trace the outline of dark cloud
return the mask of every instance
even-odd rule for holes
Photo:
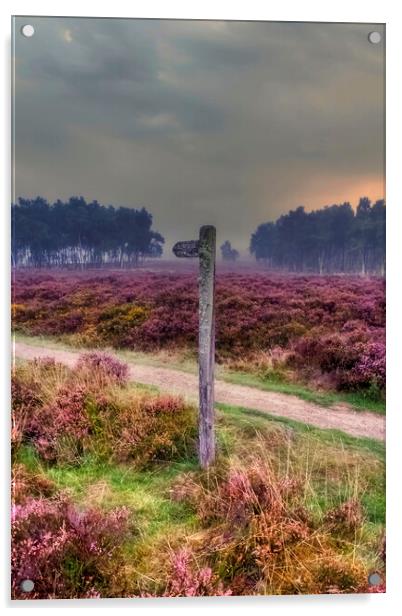
[[[40,194],[52,199],[78,193],[102,202],[147,207],[154,213],[155,225],[167,238],[169,244],[180,237],[195,235],[198,225],[208,221],[217,224],[220,238],[229,238],[244,250],[256,225],[302,203],[308,208],[369,194],[376,198],[383,194],[384,100],[384,47],[370,44],[366,35],[375,27],[363,24],[317,24],[51,18],[29,18],[36,31],[33,39],[24,39],[18,32],[28,18],[15,19],[15,73],[16,197]]]

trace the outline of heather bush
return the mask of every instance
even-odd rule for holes
[[[98,373],[98,376],[103,377],[106,383],[111,382],[121,385],[127,384],[128,380],[128,366],[115,357],[103,352],[91,352],[81,355],[76,365],[76,371],[83,373],[89,373],[90,378],[94,379],[94,372]]]
[[[11,483],[12,501],[13,504],[22,504],[30,498],[33,497],[51,497],[56,491],[56,486],[46,475],[38,471],[36,472],[28,469],[24,464],[17,463],[12,466],[12,479]]]
[[[87,406],[92,426],[91,448],[98,455],[117,462],[134,463],[139,467],[144,467],[153,462],[182,459],[193,456],[195,452],[196,426],[196,415],[194,407],[185,403],[181,398],[168,395],[156,395],[137,391],[122,395],[92,397]]]
[[[357,388],[365,386],[369,387],[375,384],[382,392],[385,388],[386,378],[386,354],[385,343],[377,342],[369,344],[364,350],[353,370],[352,379],[353,384]]]
[[[216,289],[216,353],[219,361],[232,363],[243,362],[258,371],[258,357],[278,347],[293,357],[279,374],[267,370],[266,377],[295,378],[316,381],[319,373],[330,378],[322,379],[341,389],[367,389],[373,386],[381,393],[384,387],[384,359],[381,348],[384,343],[385,312],[384,281],[375,278],[367,279],[339,276],[281,276],[262,273],[240,273],[218,273]],[[28,333],[62,335],[72,342],[88,346],[113,345],[144,351],[175,348],[195,349],[197,344],[198,314],[197,280],[194,273],[178,273],[133,271],[129,273],[48,273],[18,271],[15,276],[13,294],[15,305],[13,315],[15,328]]]
[[[155,394],[125,387],[127,376],[127,366],[118,360],[103,353],[90,353],[82,356],[73,370],[64,369],[62,375],[57,373],[57,364],[48,361],[34,362],[25,365],[15,372],[13,382],[13,443],[16,451],[21,443],[31,444],[42,459],[49,463],[78,464],[88,454],[107,461],[130,462],[142,466],[158,461],[174,460],[193,455],[195,450],[196,424],[196,410],[179,397]],[[54,384],[51,396],[47,392],[50,383]],[[43,379],[40,383],[38,379],[38,369]],[[58,376],[55,380],[55,369]]]
[[[14,456],[22,443],[31,443],[40,455],[48,460],[63,459],[63,453],[68,459],[77,454],[77,447],[85,421],[83,406],[85,395],[85,388],[71,382],[71,370],[49,358],[34,360],[17,366],[12,372],[12,446]]]
[[[71,372],[67,366],[49,357],[36,358],[31,361],[19,364],[13,369],[12,376],[12,381],[13,387],[20,388],[27,396],[29,392],[35,395],[37,405],[53,400],[55,393],[62,386],[66,384],[71,374]],[[15,405],[18,399],[18,394],[16,390],[12,396]]]
[[[249,523],[250,515],[264,511],[277,515],[285,508],[284,499],[298,493],[299,484],[296,480],[285,477],[278,481],[269,467],[257,460],[248,463],[245,468],[231,467],[228,470],[224,469],[215,486],[213,481],[207,476],[203,494],[197,493],[197,511],[200,518],[205,522],[221,521],[225,520],[230,524],[237,526],[242,526]]]
[[[362,348],[350,344],[347,338],[338,334],[333,334],[325,336],[312,336],[304,337],[294,345],[294,355],[292,360],[296,365],[302,369],[317,366],[324,372],[331,372],[348,371],[354,367],[360,355]]]
[[[82,598],[96,596],[110,596],[109,590],[112,572],[122,566],[119,556],[119,549],[129,530],[128,522],[129,514],[128,509],[122,508],[105,513],[95,509],[79,512],[67,498],[43,499],[28,498],[24,503],[14,505],[12,513],[12,595],[14,599]],[[34,590],[30,593],[24,593],[21,588],[22,581],[28,579],[34,581]]]
[[[323,374],[331,375],[335,387],[340,390],[371,391],[373,398],[378,398],[383,395],[385,388],[385,342],[367,342],[353,330],[340,333],[325,335],[310,335],[302,338],[294,345],[293,352],[289,357],[289,365],[295,367],[307,377],[314,373],[314,369],[318,368]]]
[[[84,453],[86,448],[86,442],[90,436],[91,427],[89,419],[85,409],[86,390],[82,387],[71,388],[64,387],[58,391],[54,401],[40,407],[30,416],[25,428],[25,439],[33,445],[41,457],[50,462],[56,461],[73,463],[77,462]]]
[[[230,589],[233,594],[280,594],[339,593],[358,592],[367,587],[367,571],[363,561],[356,557],[352,535],[360,529],[363,519],[358,505],[351,501],[342,504],[322,518],[306,508],[304,500],[305,486],[297,476],[278,475],[264,459],[254,456],[245,463],[232,462],[200,475],[192,474],[180,479],[172,490],[171,497],[186,502],[193,507],[205,531],[202,539],[198,538],[190,545],[194,553],[192,558],[202,555],[204,560],[226,589]]]
[[[28,384],[19,378],[17,372],[13,370],[11,384],[12,409],[11,416],[11,440],[12,452],[15,453],[23,441],[25,436],[26,426],[35,410],[41,406],[40,390],[38,384]]]
[[[212,571],[210,567],[200,567],[194,559],[194,555],[189,549],[182,549],[172,554],[168,579],[161,596],[168,597],[219,596],[232,594],[230,589],[225,590],[222,584],[217,577]]]
[[[353,537],[361,528],[364,518],[361,506],[356,499],[351,499],[347,501],[327,512],[324,519],[334,533],[344,536],[349,536]]]
[[[137,306],[130,304],[124,304],[111,307],[101,312],[98,318],[97,333],[106,341],[116,345],[123,345],[126,338],[132,334],[132,330],[135,329],[147,319],[148,313],[147,309],[142,306]]]

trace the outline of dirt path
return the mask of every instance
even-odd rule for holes
[[[385,440],[385,417],[367,411],[353,411],[345,405],[335,405],[329,408],[325,408],[310,402],[305,401],[295,396],[261,390],[251,387],[233,384],[217,380],[215,384],[215,397],[217,402],[254,409],[280,417],[286,417],[322,428],[338,429],[353,436],[374,438],[380,440]],[[196,400],[198,395],[198,378],[194,375],[172,369],[136,364],[130,364],[130,376],[132,380],[141,383],[156,386],[162,390],[183,395],[190,400]],[[56,360],[73,367],[80,353],[61,350],[49,349],[15,342],[15,356],[25,359],[32,359],[36,357],[52,357]]]

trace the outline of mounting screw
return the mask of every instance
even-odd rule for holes
[[[22,26],[21,31],[22,35],[25,37],[29,38],[33,36],[35,32],[35,31],[34,27],[30,24],[25,24],[27,25]]]
[[[368,38],[369,42],[373,44],[377,44],[381,42],[382,38],[381,33],[377,31],[374,31],[369,33]]]

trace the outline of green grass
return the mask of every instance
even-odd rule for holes
[[[15,461],[23,464],[34,473],[41,473],[53,481],[58,490],[66,491],[77,505],[87,508],[91,506],[99,506],[106,510],[124,505],[131,510],[133,521],[142,536],[148,538],[171,531],[173,527],[185,527],[190,530],[194,523],[194,516],[183,503],[172,501],[169,497],[169,486],[179,474],[197,468],[193,461],[160,466],[156,469],[137,471],[127,466],[102,463],[89,457],[79,465],[45,465],[30,446],[22,446]]]
[[[107,511],[116,507],[127,507],[130,513],[129,521],[132,532],[123,545],[123,553],[132,571],[133,590],[139,590],[135,585],[151,579],[157,571],[160,549],[167,541],[180,544],[181,540],[195,532],[197,528],[197,520],[193,511],[184,503],[171,500],[168,492],[176,478],[182,473],[196,469],[194,462],[173,463],[148,470],[137,471],[128,466],[103,463],[89,457],[78,466],[57,465],[49,466],[41,462],[31,447],[23,446],[19,451],[15,462],[23,463],[30,471],[43,475],[54,482],[57,492],[66,493],[78,508],[86,509],[94,507]]]
[[[349,497],[353,492],[356,483],[365,485],[361,498],[365,508],[368,522],[377,526],[385,523],[385,444],[373,439],[353,437],[337,430],[322,429],[290,419],[277,417],[251,409],[218,403],[218,425],[217,434],[220,456],[227,457],[242,451],[253,451],[263,443],[267,453],[274,456],[275,463],[288,465],[291,448],[293,470],[312,473],[314,485],[313,496],[309,503],[309,507],[324,510]],[[102,463],[90,456],[77,466],[63,465],[46,466],[37,456],[32,448],[25,446],[20,448],[16,461],[25,464],[31,471],[43,473],[54,482],[58,490],[66,490],[79,506],[97,505],[107,509],[124,505],[132,510],[133,519],[145,544],[177,531],[188,533],[196,530],[197,522],[193,514],[184,504],[173,501],[169,498],[169,489],[180,473],[197,470],[196,461],[186,461],[155,466],[152,470],[136,470],[128,466]],[[286,437],[281,442],[279,449],[274,444],[278,434]]]
[[[352,437],[340,431],[322,429],[289,419],[277,417],[248,408],[217,404],[218,473],[227,464],[247,465],[257,459],[267,460],[277,478],[289,477],[300,479],[300,501],[320,527],[327,511],[353,497],[363,504],[365,520],[354,548],[356,555],[363,558],[369,568],[376,563],[376,551],[385,521],[385,448],[383,443],[372,439]],[[185,473],[199,471],[195,459],[158,464],[140,471],[130,464],[114,464],[89,455],[75,465],[46,463],[42,461],[31,446],[24,444],[15,453],[15,462],[23,464],[34,474],[43,475],[54,483],[57,492],[67,493],[78,508],[97,507],[106,511],[123,505],[129,509],[131,534],[122,547],[130,593],[134,593],[159,586],[170,549],[176,550],[192,542],[209,541],[208,531],[189,503],[171,499],[170,494],[177,479]],[[145,391],[155,392],[158,388],[144,386]],[[128,388],[139,387],[132,382]]]
[[[134,521],[147,536],[152,536],[167,529],[168,526],[186,524],[192,522],[192,515],[183,504],[171,501],[167,489],[176,476],[184,471],[194,469],[192,464],[173,465],[153,471],[135,471],[123,466],[103,465],[88,460],[77,468],[52,467],[48,472],[48,476],[55,482],[59,489],[68,489],[72,491],[74,500],[80,504],[87,506],[91,503],[99,505],[106,509],[123,505],[129,507],[134,513]]]
[[[385,402],[381,400],[374,400],[358,392],[345,392],[317,391],[300,384],[283,381],[272,378],[267,379],[248,373],[229,370],[220,364],[216,368],[216,378],[234,384],[252,387],[260,390],[296,396],[302,399],[328,408],[338,404],[348,405],[355,410],[366,410],[380,414],[385,414]],[[108,349],[128,364],[140,364],[158,367],[166,367],[193,374],[197,374],[197,364],[193,353],[161,351],[153,354],[122,349]],[[82,351],[85,349],[70,346],[66,339],[48,336],[30,336],[15,331],[14,340],[35,346],[74,351]]]
[[[337,404],[347,404],[357,410],[367,410],[381,414],[385,414],[385,402],[371,399],[358,392],[340,392],[316,391],[299,384],[271,379],[265,379],[261,377],[247,373],[230,371],[223,371],[222,376],[223,380],[235,384],[253,387],[258,389],[296,396],[304,400],[326,407],[330,407]]]
[[[12,340],[30,345],[32,346],[45,347],[52,349],[72,350],[71,346],[61,340],[57,337],[52,336],[36,335],[28,335],[17,330],[12,332]]]
[[[355,437],[339,430],[333,429],[322,429],[315,426],[284,417],[275,416],[259,410],[242,407],[229,405],[221,403],[216,403],[216,407],[221,410],[226,414],[243,421],[248,419],[257,427],[263,426],[265,421],[277,423],[284,426],[287,426],[299,433],[302,433],[318,439],[329,444],[337,444],[341,447],[349,447],[367,451],[375,455],[381,459],[385,459],[385,444],[377,439],[372,439],[364,437]]]
[[[285,449],[292,447],[294,460],[293,464],[296,469],[305,466],[306,473],[311,471],[314,476],[313,502],[309,505],[322,511],[353,496],[354,489],[362,492],[360,499],[365,509],[368,523],[376,526],[385,524],[385,445],[374,439],[354,437],[338,430],[322,429],[286,418],[281,418],[250,409],[222,404],[217,404],[218,409],[223,413],[223,425],[228,425],[239,431],[236,437],[220,435],[221,446],[236,449],[239,441],[243,436],[259,431],[263,434],[266,429],[273,432],[274,426],[282,428],[288,436],[288,444],[283,452],[276,451],[274,455],[288,458],[290,451]],[[269,431],[266,440],[268,450],[270,446]]]

